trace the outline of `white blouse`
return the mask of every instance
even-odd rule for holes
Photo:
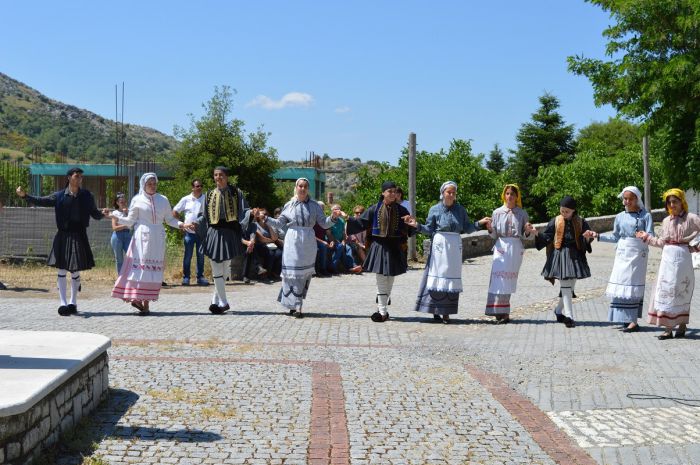
[[[162,225],[164,222],[174,228],[179,228],[183,223],[173,217],[171,205],[166,197],[157,193],[153,195],[144,194],[138,195],[133,198],[129,207],[129,212],[127,216],[118,218],[117,220],[119,224],[131,226],[135,225],[143,225],[147,227],[154,225]]]

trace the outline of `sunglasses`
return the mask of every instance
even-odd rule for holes
[[[193,188],[202,188],[202,185],[193,185]]]

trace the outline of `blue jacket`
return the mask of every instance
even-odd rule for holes
[[[75,198],[69,198],[72,196],[67,195],[65,190],[58,191],[48,196],[42,197],[38,197],[27,195],[24,197],[27,202],[38,206],[49,207],[54,207],[56,223],[58,229],[64,231],[68,231],[71,223],[71,214],[74,208],[78,208],[72,216],[82,228],[87,228],[91,217],[98,220],[103,218],[103,214],[97,207],[93,195],[87,190],[81,188]],[[73,220],[73,229],[77,223]],[[77,201],[77,206],[73,205]]]

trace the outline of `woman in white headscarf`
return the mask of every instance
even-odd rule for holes
[[[654,235],[653,222],[650,212],[645,209],[640,190],[634,186],[629,186],[624,188],[618,197],[622,199],[625,210],[616,215],[612,232],[605,234],[594,234],[600,241],[616,243],[616,254],[612,272],[606,290],[606,295],[611,299],[608,319],[612,322],[624,324],[622,331],[627,333],[639,331],[638,319],[642,314],[648,256],[648,245],[636,236],[636,232],[644,232],[651,236]]]
[[[164,222],[175,228],[183,229],[183,223],[173,217],[171,205],[166,197],[156,192],[158,179],[155,173],[146,173],[141,177],[139,193],[132,199],[127,217],[114,217],[108,209],[102,210],[105,215],[117,220],[119,224],[130,226],[135,225],[132,239],[118,277],[113,288],[111,295],[130,303],[143,314],[149,313],[149,301],[157,301],[163,280],[165,249],[165,235]]]
[[[303,317],[302,309],[303,301],[306,297],[311,278],[314,272],[317,251],[316,238],[313,227],[316,223],[326,230],[335,223],[339,211],[333,211],[332,215],[327,217],[319,204],[309,196],[309,181],[305,178],[299,178],[295,183],[295,195],[283,208],[278,218],[266,217],[266,222],[276,228],[286,228],[285,242],[282,259],[282,288],[278,297],[278,301],[289,310],[289,314],[299,318]]]
[[[444,323],[450,323],[449,315],[457,313],[459,296],[463,289],[461,280],[462,258],[462,248],[461,233],[471,233],[479,230],[482,225],[488,224],[491,218],[485,217],[478,221],[472,222],[463,206],[457,202],[457,184],[452,181],[447,181],[440,187],[440,202],[430,208],[425,225],[417,224],[418,231],[431,236],[431,248],[424,272],[415,308],[416,311],[433,314],[433,318]]]

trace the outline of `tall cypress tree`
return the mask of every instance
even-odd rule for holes
[[[535,182],[539,168],[553,164],[560,164],[567,163],[573,160],[574,150],[574,130],[573,125],[566,125],[563,118],[557,111],[560,105],[558,99],[547,92],[539,98],[540,107],[532,116],[532,121],[523,124],[517,135],[517,148],[513,153],[509,166],[514,179],[520,185],[523,196],[523,203],[533,215],[533,221],[545,221],[547,216],[543,198],[531,195],[529,187]]]
[[[486,167],[490,170],[496,173],[500,173],[505,169],[506,163],[503,156],[503,152],[499,146],[497,142],[489,153],[489,157],[486,163]]]

